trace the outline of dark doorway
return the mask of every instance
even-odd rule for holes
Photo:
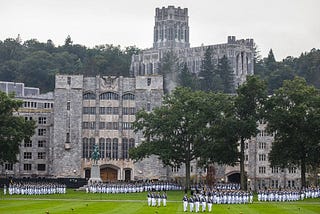
[[[125,171],[125,181],[130,181],[131,179],[131,171],[132,170],[128,169],[126,170]]]
[[[91,175],[91,170],[89,169],[85,169],[85,177],[87,180],[90,179]]]
[[[240,173],[234,173],[228,176],[228,182],[231,183],[240,183]]]

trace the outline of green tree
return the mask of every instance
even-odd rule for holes
[[[130,151],[130,157],[136,160],[141,159],[152,154],[158,155],[164,165],[175,166],[180,166],[185,163],[186,171],[186,190],[188,190],[190,186],[190,162],[198,157],[198,155],[194,149],[197,143],[200,126],[199,125],[199,116],[198,109],[202,94],[200,91],[192,92],[190,88],[178,88],[172,92],[172,95],[168,95],[164,97],[163,105],[150,113],[143,111],[138,112],[136,116],[136,121],[134,125],[136,130],[142,130],[143,134],[146,139],[146,141]]]
[[[262,107],[267,95],[266,85],[258,77],[254,76],[248,76],[246,82],[240,86],[237,90],[237,95],[235,99],[235,107],[236,115],[238,120],[237,122],[238,132],[237,136],[240,141],[240,170],[241,188],[246,189],[247,180],[246,179],[246,173],[244,167],[244,148],[245,140],[250,138],[256,135],[258,131],[257,126],[257,122],[261,116],[261,111]]]
[[[218,63],[217,67],[216,72],[221,78],[222,83],[223,87],[223,92],[226,93],[233,93],[235,92],[234,79],[234,74],[229,61],[227,57],[224,55],[220,60],[219,58]]]
[[[198,82],[196,76],[191,73],[188,68],[186,63],[182,63],[184,64],[180,65],[179,80],[179,85],[183,87],[188,87],[194,90],[198,89]]]
[[[274,56],[273,51],[271,48],[268,54],[267,58],[265,58],[265,64],[266,66],[269,71],[270,73],[270,71],[274,71],[277,67],[277,63]]]
[[[279,88],[271,98],[267,100],[265,107],[266,112],[265,116],[268,122],[268,129],[275,133],[275,139],[269,157],[272,166],[278,166],[282,167],[297,166],[301,168],[301,183],[302,187],[306,187],[306,179],[305,175],[306,171],[306,166],[313,166],[313,168],[319,167],[320,161],[320,142],[319,138],[320,130],[320,95],[319,90],[312,86],[308,86],[306,82],[303,78],[296,77],[294,80],[286,80],[281,88]]]
[[[27,121],[22,117],[18,116],[14,116],[14,112],[18,110],[22,103],[21,101],[15,100],[13,94],[7,96],[4,92],[0,92],[0,164],[3,164],[5,162],[13,163],[17,161],[17,155],[19,152],[19,146],[21,141],[25,139],[26,140],[30,138],[34,133],[35,125],[34,121]]]
[[[224,94],[207,93],[202,91],[193,91],[189,88],[178,88],[169,95],[165,96],[164,101],[162,106],[149,113],[144,111],[137,112],[136,121],[134,125],[136,131],[141,131],[146,140],[137,147],[130,151],[130,157],[136,160],[139,160],[152,154],[158,155],[164,165],[175,166],[180,166],[184,164],[186,168],[186,191],[190,186],[190,162],[193,160],[199,160],[200,156],[207,163],[217,162],[222,163],[234,163],[236,155],[228,150],[236,151],[237,140],[234,140],[232,145],[230,142],[231,138],[226,140],[230,135],[224,136],[223,133],[226,129],[221,128],[224,123],[227,124],[224,120],[234,113],[227,112],[227,104],[232,105],[231,100]],[[234,154],[229,156],[221,156],[222,151],[225,154]],[[229,146],[222,146],[225,142]],[[204,148],[210,148],[210,151]],[[223,126],[226,128],[231,126]],[[216,154],[220,156],[212,155]]]
[[[199,77],[201,86],[201,89],[205,91],[213,91],[214,85],[214,80],[213,82],[214,74],[215,74],[214,71],[215,69],[214,64],[212,60],[212,51],[210,47],[208,47],[205,52],[203,60],[202,59],[201,69],[199,73]]]

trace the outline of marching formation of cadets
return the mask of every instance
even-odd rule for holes
[[[161,192],[162,193],[158,192],[151,192],[149,191],[147,195],[147,200],[148,206],[157,207],[155,206],[159,207],[161,206],[161,202],[163,206],[166,207],[167,197],[167,195],[165,191]]]
[[[17,183],[10,183],[8,187],[8,193],[10,195],[18,194],[25,195],[34,195],[55,194],[65,194],[66,192],[66,185],[62,184],[45,182],[21,182]],[[4,195],[6,195],[7,193],[7,188],[5,185],[4,187]]]
[[[306,198],[315,198],[320,197],[320,188],[305,188],[301,190],[293,189],[275,190],[270,190],[258,191],[258,201],[280,201],[278,202],[291,201],[303,200]]]
[[[221,190],[214,188],[210,189],[210,188],[205,189],[207,190],[202,190],[199,192],[195,193],[188,198],[186,194],[183,198],[183,208],[184,212],[188,212],[188,204],[189,206],[189,211],[192,212],[201,212],[199,211],[206,212],[206,211],[211,212],[212,210],[212,205],[215,204],[241,204],[252,203],[253,201],[253,193],[251,192],[243,191],[236,189],[238,190],[233,190],[225,189]]]
[[[89,184],[85,187],[86,191],[86,193],[105,193],[109,194],[110,193],[114,194],[121,193],[133,193],[151,191],[160,191],[177,190],[181,190],[182,188],[181,186],[175,183],[165,183],[161,182],[145,183],[135,183],[137,184],[129,183],[122,183],[118,182],[120,183],[95,183]]]

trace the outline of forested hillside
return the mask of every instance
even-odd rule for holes
[[[0,40],[0,81],[24,82],[26,86],[41,88],[41,92],[52,91],[54,87],[54,78],[55,74],[82,74],[86,76],[93,76],[98,74],[103,75],[116,75],[129,76],[129,70],[132,54],[138,53],[139,49],[133,46],[122,49],[120,46],[106,45],[100,45],[93,48],[88,48],[82,45],[77,44],[73,44],[70,35],[65,39],[65,44],[61,46],[55,46],[52,40],[48,40],[45,44],[33,39],[22,42],[18,39],[13,39],[9,38],[3,41]]]
[[[317,88],[320,88],[320,49],[313,49],[309,52],[302,53],[298,58],[293,57],[289,56],[281,61],[276,61],[272,49],[271,49],[267,57],[262,59],[260,57],[256,57],[255,68],[255,74],[259,76],[263,79],[267,81],[269,93],[271,93],[276,89],[282,86],[283,81],[287,79],[292,79],[296,76],[300,76],[306,79],[307,83],[313,85]]]

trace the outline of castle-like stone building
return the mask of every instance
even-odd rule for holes
[[[228,36],[227,42],[223,44],[219,44],[204,46],[190,48],[189,38],[188,9],[186,8],[183,9],[170,6],[166,8],[156,8],[154,32],[154,39],[153,48],[143,51],[138,55],[133,56],[130,70],[131,76],[140,76],[158,74],[160,73],[160,65],[162,60],[167,52],[173,52],[178,59],[180,63],[186,63],[189,71],[195,74],[199,74],[206,49],[210,48],[212,52],[213,62],[217,64],[219,58],[226,56],[228,59],[234,73],[234,84],[237,86],[245,81],[247,75],[252,75],[254,72],[253,64],[254,60],[254,43],[253,39],[246,39],[236,40],[236,36]],[[173,84],[169,84],[164,86],[169,92],[177,85]],[[171,82],[178,82],[171,78]]]
[[[181,62],[185,62],[191,72],[198,74],[200,70],[202,61],[205,51],[209,46],[213,51],[213,59],[216,63],[219,58],[227,55],[235,75],[234,85],[244,83],[246,76],[254,73],[253,63],[254,49],[253,39],[238,40],[233,36],[228,36],[228,43],[190,48],[189,38],[188,9],[170,6],[166,8],[156,8],[153,48],[143,51],[138,55],[133,55],[130,69],[131,77],[100,76],[90,77],[85,77],[81,75],[57,75],[55,79],[55,86],[54,93],[40,94],[39,89],[26,87],[21,83],[0,82],[0,90],[8,93],[14,91],[17,99],[23,100],[24,104],[17,113],[27,119],[31,119],[37,121],[37,128],[31,141],[22,141],[18,158],[19,162],[15,164],[6,163],[0,167],[1,176],[60,178],[90,178],[91,158],[94,145],[98,145],[100,152],[99,164],[102,181],[123,180],[174,179],[185,176],[185,168],[180,168],[163,167],[159,159],[153,156],[142,161],[134,163],[130,158],[128,151],[143,141],[142,133],[134,133],[132,126],[136,112],[142,109],[149,111],[162,104],[162,97],[166,88],[170,90],[176,85],[170,86],[164,84],[163,76],[159,73],[159,66],[165,53],[172,50]],[[300,185],[299,170],[295,168],[286,169],[270,168],[268,160],[268,156],[273,140],[273,135],[266,132],[266,124],[260,122],[259,127],[260,132],[257,136],[246,142],[245,157],[245,165],[248,177],[248,184],[251,189],[257,189],[265,187],[292,187]],[[239,182],[239,166],[216,166],[215,180],[226,182]],[[198,181],[207,173],[206,169],[198,168],[195,161],[191,167],[191,177]]]

